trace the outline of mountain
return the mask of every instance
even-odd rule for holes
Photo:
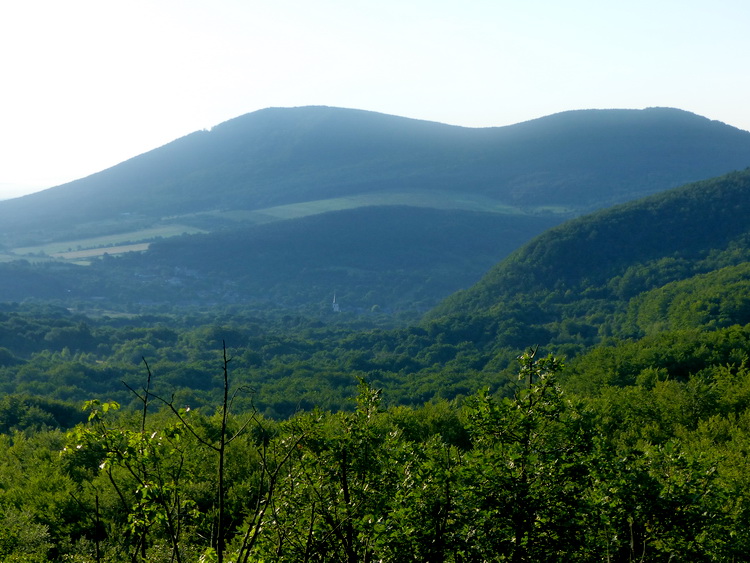
[[[179,280],[186,300],[232,294],[236,300],[269,298],[275,302],[310,302],[310,291],[323,300],[339,288],[359,307],[403,307],[417,300],[423,308],[478,279],[488,268],[530,238],[572,216],[750,165],[750,133],[676,109],[571,111],[505,127],[470,129],[355,110],[321,107],[264,109],[195,133],[92,176],[20,198],[0,202],[0,260],[27,259],[33,264],[46,261],[89,263],[97,256],[144,252],[110,264],[144,269],[142,280],[159,276],[162,287]],[[124,272],[109,273],[94,259],[95,271],[79,272],[72,288],[107,285],[110,299],[131,289],[130,279],[119,289],[111,286]],[[246,289],[240,292],[219,290],[215,279],[226,280],[243,263]],[[440,279],[439,288],[417,295],[426,278]],[[181,270],[196,273],[189,279],[176,280]],[[35,271],[39,285],[45,276]],[[55,281],[59,293],[68,291]],[[140,293],[146,301],[158,298]],[[199,248],[223,249],[207,253]]]
[[[90,177],[0,204],[0,217],[4,233],[54,227],[70,229],[83,223],[123,220],[123,215],[142,217],[152,221],[187,214],[251,210],[372,193],[409,193],[416,190],[481,195],[506,205],[538,207],[561,206],[579,210],[596,208],[750,165],[750,133],[682,111],[672,109],[571,111],[507,127],[470,129],[355,110],[318,107],[261,110],[226,122],[208,131],[199,131]]]

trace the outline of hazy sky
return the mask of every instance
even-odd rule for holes
[[[675,106],[750,131],[750,0],[464,0],[460,1],[424,0],[121,0],[17,0],[0,4],[0,199],[82,178],[194,131],[269,106],[327,105],[362,109],[471,127],[507,125],[570,109]]]

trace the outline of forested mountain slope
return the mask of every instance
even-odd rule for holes
[[[529,340],[544,343],[565,340],[565,334],[573,331],[581,342],[593,343],[599,337],[632,331],[634,325],[615,313],[623,312],[632,298],[670,283],[744,263],[750,258],[750,226],[746,220],[750,207],[750,169],[714,179],[696,183],[572,220],[546,232],[525,245],[495,267],[474,287],[451,296],[429,314],[430,322],[451,332],[498,345],[507,337],[506,329],[526,335]]]

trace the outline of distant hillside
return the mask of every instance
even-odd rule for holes
[[[532,237],[572,216],[750,165],[750,133],[684,111],[662,108],[643,110],[593,110],[566,112],[507,127],[470,129],[355,110],[321,107],[262,110],[190,135],[90,177],[21,198],[0,202],[0,263],[27,259],[31,265],[9,268],[0,300],[96,295],[112,303],[132,302],[131,289],[150,279],[151,294],[138,293],[138,301],[154,303],[162,299],[215,303],[231,296],[232,300],[300,304],[339,287],[356,307],[428,307],[455,290],[471,285],[487,268]],[[92,263],[96,268],[91,273],[43,266],[47,263]],[[105,263],[96,259],[136,251],[145,254]],[[144,274],[138,283],[130,283],[133,273],[117,268],[126,263]],[[242,292],[219,290],[223,283],[237,283]],[[187,279],[178,272],[197,272]]]
[[[706,296],[720,294],[719,285],[739,291],[747,269],[723,271],[750,261],[750,226],[746,219],[750,211],[750,174],[748,170],[689,185],[569,221],[540,235],[493,268],[473,288],[453,294],[429,314],[434,330],[452,332],[455,339],[467,330],[491,346],[503,346],[507,326],[513,325],[513,335],[526,336],[527,344],[577,341],[581,345],[592,344],[602,337],[615,334],[637,336],[653,330],[656,317],[662,316],[662,328],[696,325],[702,317],[716,323],[720,318],[718,305],[714,316],[694,312],[689,323],[685,302],[673,309],[672,301],[700,290]],[[735,305],[724,303],[726,322],[750,322],[749,308],[734,296]],[[667,284],[713,272],[711,277],[669,290]],[[708,291],[706,284],[715,279]],[[693,295],[694,305],[700,301]]]
[[[558,223],[553,218],[509,216],[471,211],[427,209],[402,206],[372,206],[211,233],[163,239],[152,243],[150,251],[96,261],[89,267],[49,263],[23,265],[19,263],[0,264],[0,301],[21,301],[30,293],[41,299],[84,305],[92,301],[108,306],[196,305],[244,304],[270,309],[291,309],[316,315],[330,311],[334,291],[344,313],[378,310],[389,312],[404,310],[424,312],[435,304],[438,298],[475,283],[485,271],[533,235]]]
[[[507,127],[470,129],[355,110],[319,107],[262,110],[226,122],[208,131],[199,131],[109,169],[77,181],[0,204],[0,220],[4,234],[44,239],[105,230],[128,230],[161,221],[186,221],[215,212],[263,209],[274,206],[371,193],[399,194],[416,190],[481,195],[512,207],[560,207],[576,212],[598,208],[750,165],[750,133],[675,109],[571,111]],[[214,228],[237,220],[230,215],[213,216]]]
[[[343,311],[373,308],[425,310],[434,305],[436,295],[449,295],[458,287],[469,287],[491,266],[531,236],[557,223],[553,218],[509,216],[471,211],[423,209],[403,206],[380,206],[333,212],[287,221],[212,234],[169,239],[154,245],[148,255],[132,257],[131,263],[148,272],[167,266],[189,269],[215,287],[230,287],[235,301],[267,301],[288,307],[313,307],[318,312],[321,302],[329,309],[333,291],[337,293]]]

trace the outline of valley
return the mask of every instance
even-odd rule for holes
[[[80,263],[81,258],[100,257],[104,254],[116,255],[128,252],[142,252],[148,250],[148,241],[191,234],[205,234],[210,231],[187,225],[194,222],[206,226],[213,222],[218,230],[229,222],[235,226],[264,224],[276,221],[289,220],[325,213],[375,206],[404,206],[420,208],[473,211],[503,215],[545,215],[565,217],[570,216],[571,210],[550,206],[518,208],[502,204],[489,198],[470,194],[464,195],[452,192],[406,191],[396,193],[380,192],[337,198],[296,203],[251,210],[232,210],[172,216],[158,219],[153,227],[85,239],[59,241],[37,246],[10,248],[4,259],[35,259],[52,258]],[[96,224],[85,224],[83,228],[96,229]]]
[[[0,203],[3,249],[0,265],[0,557],[10,561],[388,561],[567,561],[743,561],[750,543],[750,224],[750,134],[677,110],[570,112],[499,130],[469,130],[332,108],[263,111],[187,137],[95,176],[31,197]]]
[[[670,188],[746,167],[750,146],[750,133],[676,109],[570,111],[501,128],[470,129],[361,111],[326,107],[264,109],[189,135],[89,177],[24,197],[0,202],[0,299],[15,301],[40,297],[71,308],[82,307],[86,295],[97,295],[104,310],[130,312],[173,295],[172,305],[231,303],[314,315],[335,291],[355,310],[425,312],[453,293],[477,282],[487,270],[526,242],[570,218]],[[90,266],[89,271],[43,267],[47,261]],[[179,279],[178,291],[168,284]]]

